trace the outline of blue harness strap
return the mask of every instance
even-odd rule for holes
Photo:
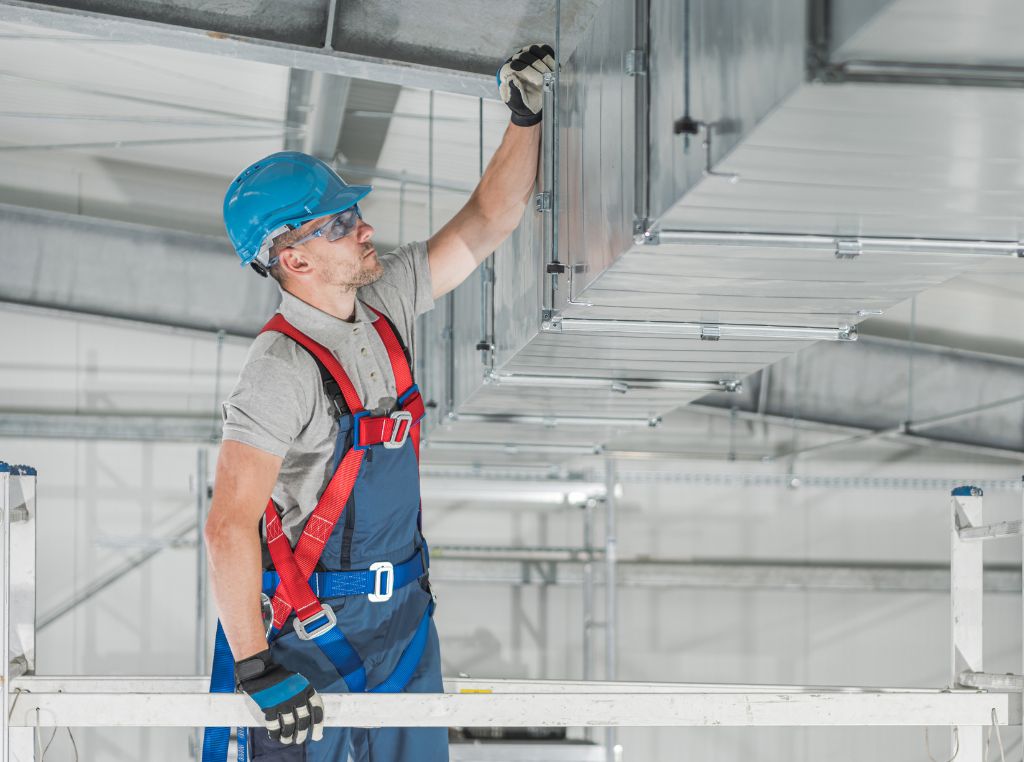
[[[210,693],[235,693],[234,659],[220,621],[218,620],[211,674]],[[217,762],[227,759],[230,736],[230,727],[210,727],[205,730],[203,742],[202,758],[203,762]]]

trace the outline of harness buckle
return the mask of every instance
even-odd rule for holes
[[[335,613],[331,607],[325,603],[322,606],[320,611],[312,615],[304,621],[296,617],[293,621],[294,628],[299,638],[306,641],[319,637],[334,628],[337,622]],[[310,632],[306,629],[308,625],[321,617],[326,617],[326,622]]]
[[[388,600],[392,597],[394,586],[394,567],[392,563],[387,561],[373,563],[368,570],[375,573],[374,583],[374,592],[368,594],[368,600],[371,602],[383,602]],[[382,589],[382,578],[386,579]]]
[[[389,417],[395,422],[390,437],[382,442],[385,449],[398,449],[402,447],[407,440],[413,424],[412,414],[408,411],[404,410],[398,410],[391,413]]]

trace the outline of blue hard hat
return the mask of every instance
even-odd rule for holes
[[[347,184],[328,164],[317,158],[300,152],[286,151],[272,154],[246,168],[230,184],[224,199],[223,214],[226,231],[243,265],[254,263],[259,255],[268,250],[274,237],[309,220],[343,211],[353,206],[372,190],[372,186]]]

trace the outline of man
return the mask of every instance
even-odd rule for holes
[[[221,617],[212,690],[245,692],[263,729],[238,734],[241,747],[251,742],[254,759],[377,762],[439,762],[448,759],[446,728],[324,729],[321,692],[441,692],[439,643],[432,619],[434,604],[427,579],[427,551],[421,531],[418,472],[418,436],[423,404],[410,372],[414,319],[459,284],[517,227],[534,185],[539,147],[543,76],[555,66],[549,46],[529,46],[509,57],[498,73],[501,96],[512,111],[512,122],[473,194],[461,211],[432,237],[379,257],[372,243],[374,228],[362,218],[357,204],[372,188],[348,185],[320,160],[291,151],[269,156],[240,173],[227,192],[224,209],[227,231],[243,263],[277,280],[283,293],[280,309],[253,344],[235,389],[224,406],[224,439],[217,466],[216,487],[205,531],[212,585]],[[204,742],[204,760],[225,756],[228,730],[209,729]]]

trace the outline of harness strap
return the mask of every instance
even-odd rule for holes
[[[373,444],[403,444],[407,437],[412,437],[416,458],[419,463],[419,423],[426,413],[423,400],[413,381],[409,358],[388,318],[378,310],[368,307],[379,317],[373,324],[387,351],[398,391],[398,404],[407,416],[369,417],[364,410],[358,392],[340,364],[330,351],[294,327],[280,313],[271,318],[261,332],[274,331],[290,337],[311,354],[318,364],[326,389],[329,375],[337,387],[356,423],[354,437],[361,447],[354,446],[346,453],[320,498],[293,551],[272,500],[268,502],[265,517],[268,546],[279,580],[273,598],[273,631],[279,630],[294,609],[299,622],[314,622],[322,611],[328,624],[316,627],[311,637],[336,667],[352,692],[366,691],[366,673],[361,659],[336,625],[333,610],[322,606],[310,585],[310,578],[354,488],[366,449]],[[394,692],[402,690],[411,678],[425,650],[434,605],[432,601],[392,674],[370,692]],[[219,621],[210,691],[229,692],[234,690],[233,658]],[[203,760],[220,760],[226,758],[229,728],[209,728],[204,738]],[[247,759],[247,733],[240,727],[238,736],[239,760]],[[330,388],[334,408],[339,408],[337,396]]]
[[[346,453],[309,519],[293,552],[284,532],[275,506],[269,501],[265,514],[268,547],[275,567],[281,576],[281,584],[273,597],[274,627],[280,628],[294,608],[299,619],[304,621],[314,617],[321,608],[307,581],[317,564],[354,487],[368,442],[363,442],[361,447],[353,447]],[[399,435],[403,439],[411,433],[417,458],[419,454],[419,421],[425,412],[418,390],[412,382],[412,373],[400,341],[382,312],[369,307],[379,317],[373,323],[388,353],[400,399],[410,406],[408,413],[415,419],[407,422],[404,435],[398,428],[403,421],[392,418],[382,419],[391,422],[389,426],[381,425],[378,429],[382,442]],[[383,420],[367,418],[357,391],[342,367],[330,351],[293,326],[281,314],[276,314],[266,325],[262,331],[276,331],[288,336],[301,345],[326,367],[340,388],[350,411],[361,427],[364,420]]]

